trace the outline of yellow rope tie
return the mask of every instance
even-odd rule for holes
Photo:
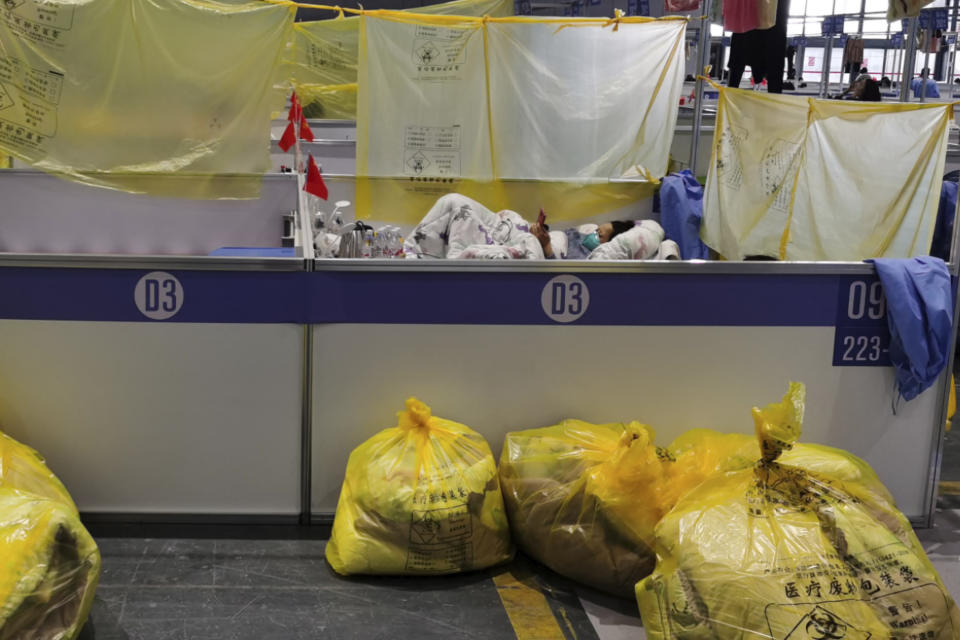
[[[604,23],[603,28],[613,25],[612,31],[617,32],[619,28],[620,23],[625,14],[621,9],[615,9],[614,13],[614,17]]]

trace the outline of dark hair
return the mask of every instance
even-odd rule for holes
[[[632,221],[611,221],[612,228],[612,232],[609,239],[611,240],[618,235],[622,233],[626,232],[635,227],[635,223]]]
[[[874,79],[866,79],[863,91],[859,100],[864,101],[878,102],[882,101],[879,85]]]
[[[864,74],[868,73],[868,71],[867,67],[863,66],[865,67],[861,67],[859,72],[860,74]]]
[[[892,84],[891,80],[887,76],[883,76],[880,81],[880,86],[884,88],[888,88],[892,86]]]

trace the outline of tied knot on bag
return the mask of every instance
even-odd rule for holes
[[[763,409],[753,407],[752,414],[754,419],[756,435],[761,449],[761,466],[774,462],[784,450],[789,450],[799,438],[803,420],[805,396],[805,386],[801,383],[791,382],[788,391],[780,402],[771,404]]]
[[[411,397],[406,400],[406,410],[398,412],[398,426],[400,429],[409,430],[421,428],[427,428],[432,415],[431,409],[426,404],[414,397]]]
[[[640,446],[646,446],[650,444],[652,440],[649,432],[649,428],[639,422],[633,421],[624,426],[624,431],[618,442],[618,448],[629,448],[635,443],[639,441]]]

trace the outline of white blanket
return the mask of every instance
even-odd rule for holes
[[[644,260],[652,258],[658,253],[660,246],[664,239],[664,230],[658,223],[652,220],[643,220],[632,229],[616,236],[608,242],[600,245],[588,256],[588,260]]]
[[[459,194],[449,194],[440,198],[404,243],[404,252],[408,258],[487,259],[544,259],[543,250],[537,238],[530,233],[530,225],[517,213],[507,210],[495,213],[473,200]]]

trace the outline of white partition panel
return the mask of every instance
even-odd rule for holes
[[[463,422],[486,436],[498,460],[504,436],[508,431],[546,426],[569,416],[595,422],[638,420],[652,425],[663,445],[689,428],[702,427],[732,432],[753,433],[750,408],[779,400],[791,379],[807,384],[807,406],[802,441],[840,447],[861,456],[873,466],[908,516],[919,517],[925,513],[924,492],[932,445],[930,430],[936,414],[936,387],[892,413],[893,371],[888,368],[824,367],[823,353],[833,351],[833,328],[729,327],[603,327],[364,325],[322,325],[314,328],[314,385],[313,512],[333,513],[348,456],[353,447],[383,428],[395,425],[395,414],[411,394],[429,404],[436,415]]]
[[[61,253],[159,255],[205,255],[224,246],[279,247],[283,233],[282,216],[297,209],[297,187],[294,175],[272,175],[264,177],[260,198],[251,200],[195,200],[147,196],[87,186],[40,172],[0,170],[0,252],[19,253]]]
[[[84,512],[295,515],[299,513],[301,412],[302,326],[290,324],[195,324],[119,323],[0,320],[0,429],[41,451]]]
[[[940,435],[944,378],[913,401],[895,403],[894,371],[886,355],[886,318],[872,312],[868,324],[857,308],[859,293],[876,281],[870,271],[852,264],[846,271],[783,265],[782,275],[762,265],[674,265],[625,271],[626,267],[574,268],[565,276],[557,264],[547,272],[514,267],[438,266],[389,272],[316,263],[313,316],[327,319],[313,328],[312,512],[325,517],[334,511],[348,455],[353,448],[379,430],[395,425],[395,414],[413,394],[431,406],[435,414],[470,425],[486,437],[498,459],[506,432],[552,425],[567,417],[596,422],[640,420],[654,427],[663,446],[691,427],[753,434],[751,408],[779,400],[792,380],[807,385],[807,408],[802,441],[829,445],[850,451],[870,462],[907,516],[924,523],[931,510],[931,469]],[[557,298],[549,299],[566,281],[568,307],[575,294],[578,314],[557,313]]]

